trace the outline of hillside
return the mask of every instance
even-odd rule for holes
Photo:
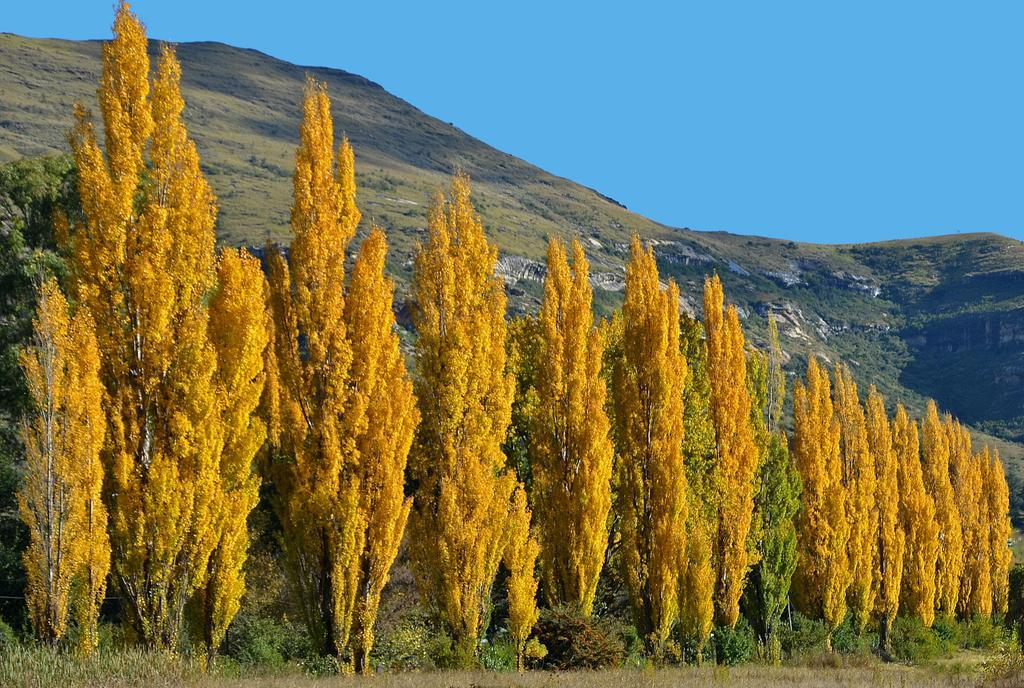
[[[583,237],[592,260],[598,307],[606,312],[620,300],[626,240],[634,230],[654,243],[664,273],[680,281],[688,310],[698,312],[703,275],[717,270],[726,282],[729,297],[740,304],[749,333],[760,340],[770,311],[779,316],[792,371],[801,371],[808,352],[848,361],[861,381],[873,380],[892,401],[900,400],[919,411],[927,395],[980,431],[999,437],[1017,487],[1024,477],[1024,411],[1024,243],[989,233],[861,245],[818,245],[670,228],[636,214],[596,192],[503,153],[426,114],[360,76],[336,70],[296,66],[257,52],[214,43],[180,44],[188,121],[221,204],[219,238],[223,243],[253,245],[288,238],[291,164],[299,125],[299,102],[307,73],[326,81],[335,104],[336,125],[355,145],[364,223],[376,222],[388,229],[393,246],[392,268],[402,291],[411,272],[410,256],[422,232],[430,196],[445,185],[451,170],[461,169],[472,175],[478,208],[502,252],[501,266],[516,310],[533,309],[539,295],[545,239],[552,234]],[[65,152],[73,101],[95,105],[100,43],[31,39],[0,33],[0,160]]]

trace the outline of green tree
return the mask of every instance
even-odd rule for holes
[[[27,531],[21,521],[15,496],[21,481],[20,457],[22,453],[17,431],[19,421],[30,407],[31,401],[19,363],[18,352],[31,335],[32,317],[36,310],[38,289],[48,278],[63,274],[63,263],[54,249],[53,216],[55,211],[71,212],[78,203],[71,180],[75,171],[69,156],[15,160],[0,167],[0,320],[0,617],[19,624],[25,617],[25,603],[20,599],[26,583],[20,555],[28,543]]]
[[[778,425],[779,415],[785,391],[778,337],[772,320],[773,334],[770,338],[770,350],[767,356],[755,352],[748,367],[748,374],[753,402],[752,422],[761,456],[754,500],[754,522],[755,548],[758,560],[751,571],[744,595],[744,610],[772,662],[781,661],[776,635],[777,624],[789,600],[789,593],[797,562],[795,517],[800,508],[801,486],[800,478],[789,452],[787,438]]]

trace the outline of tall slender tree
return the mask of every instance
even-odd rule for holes
[[[346,411],[346,423],[357,461],[356,469],[361,487],[359,497],[359,527],[355,539],[355,555],[348,565],[349,594],[353,595],[351,645],[356,670],[366,673],[370,668],[369,659],[374,641],[374,627],[382,595],[404,534],[413,498],[404,494],[406,465],[419,418],[412,384],[400,346],[393,306],[394,283],[384,275],[387,242],[382,230],[374,228],[363,242],[354,265],[345,306],[345,323],[350,337],[353,356],[350,374],[351,399]]]
[[[356,534],[360,529],[358,502],[361,486],[356,455],[346,413],[351,394],[352,347],[344,318],[345,252],[361,217],[355,202],[354,156],[347,141],[343,141],[335,157],[333,123],[326,87],[309,80],[306,86],[293,185],[292,227],[294,236],[288,261],[276,249],[269,252],[269,284],[275,324],[275,347],[280,418],[270,422],[280,425],[280,453],[285,456],[287,477],[274,481],[280,491],[280,514],[290,580],[300,599],[307,626],[322,651],[339,657],[347,645],[354,598],[346,576],[354,562]]]
[[[808,365],[806,387],[798,381],[794,394],[794,412],[795,430],[792,443],[794,457],[803,485],[803,506],[797,521],[798,560],[794,583],[797,605],[809,614],[824,619],[828,628],[827,645],[831,651],[831,634],[842,622],[846,614],[846,595],[850,582],[848,547],[850,527],[847,515],[846,489],[842,479],[842,464],[840,452],[840,425],[835,415],[828,374],[812,357]]]
[[[490,604],[491,589],[505,547],[504,538],[516,477],[507,468],[501,445],[510,423],[515,380],[506,369],[506,298],[503,284],[494,272],[498,250],[488,242],[480,219],[472,205],[469,178],[458,174],[453,180],[448,198],[436,198],[429,216],[427,241],[416,256],[414,285],[414,322],[417,333],[417,390],[422,416],[411,462],[411,475],[416,491],[411,520],[410,552],[422,598],[432,607],[453,637],[460,662],[469,663],[475,654]]]
[[[525,667],[525,650],[528,638],[539,616],[536,601],[538,582],[535,573],[535,565],[540,548],[531,531],[531,513],[527,504],[526,491],[519,486],[514,494],[506,546],[502,559],[509,572],[508,587],[509,631],[515,644],[517,669],[521,673]]]
[[[904,562],[900,593],[900,606],[906,614],[916,617],[929,627],[933,624],[935,609],[935,570],[938,553],[938,525],[935,519],[935,506],[933,498],[926,488],[922,464],[917,423],[909,417],[903,405],[898,405],[892,422],[893,449],[896,455],[900,526],[905,535]]]
[[[987,509],[983,509],[978,497],[983,489],[982,463],[988,464],[987,448],[978,454],[974,454],[969,431],[947,414],[943,420],[950,449],[950,477],[961,525],[963,558],[960,578],[957,611],[964,618],[991,615],[992,594],[988,545]]]
[[[926,488],[935,503],[935,517],[938,524],[938,555],[936,567],[936,609],[950,616],[956,612],[959,596],[960,579],[963,568],[962,526],[950,477],[950,449],[949,438],[934,401],[929,401],[922,422],[922,453]]]
[[[549,244],[545,293],[539,316],[540,340],[536,378],[537,402],[530,448],[534,511],[538,521],[541,549],[541,563],[549,605],[573,604],[585,615],[590,615],[608,541],[613,449],[605,406],[607,393],[602,371],[604,344],[602,333],[594,326],[589,267],[579,240],[572,243],[573,263],[571,271],[561,242],[552,238]]]
[[[175,647],[183,624],[186,603],[204,583],[209,557],[219,539],[212,510],[219,481],[217,398],[214,378],[218,363],[208,336],[208,298],[216,279],[214,241],[216,203],[183,122],[179,64],[172,48],[164,47],[150,90],[147,40],[142,25],[123,3],[115,20],[113,41],[104,45],[102,78],[98,94],[106,144],[101,150],[88,113],[79,105],[71,140],[84,219],[59,229],[71,258],[72,287],[78,302],[86,306],[95,318],[108,420],[106,482],[109,507],[113,573],[133,634],[147,646]]]
[[[905,532],[900,519],[900,504],[898,456],[893,439],[893,432],[886,412],[884,399],[872,384],[866,401],[868,450],[874,459],[875,487],[874,504],[877,515],[877,524],[873,558],[875,562],[873,587],[875,591],[876,610],[879,620],[879,643],[883,652],[891,653],[891,628],[899,609],[904,560]]]
[[[747,539],[753,514],[755,486],[759,455],[751,423],[751,400],[748,388],[745,343],[736,308],[732,305],[725,309],[723,288],[720,279],[717,275],[705,280],[704,295],[705,330],[707,335],[708,369],[711,386],[711,404],[716,440],[719,480],[718,513],[714,551],[717,577],[715,603],[717,620],[721,624],[734,627],[739,615],[739,606],[750,562]]]
[[[205,646],[208,660],[216,653],[232,620],[238,611],[245,588],[244,566],[249,546],[248,518],[259,498],[259,478],[253,470],[254,459],[266,440],[266,426],[256,413],[265,383],[264,359],[269,340],[266,307],[266,283],[259,261],[244,250],[224,249],[218,264],[218,290],[210,304],[211,339],[219,362],[216,379],[220,422],[220,482],[211,511],[218,539],[208,563],[205,584],[196,594],[200,616],[195,625]]]
[[[101,406],[103,392],[99,377],[99,357],[90,314],[84,308],[72,316],[57,283],[51,279],[42,285],[30,343],[19,356],[34,409],[21,427],[20,437],[25,449],[25,476],[18,497],[21,516],[28,528],[30,540],[23,557],[27,581],[26,598],[30,619],[37,637],[48,645],[58,642],[66,630],[70,611],[74,610],[80,631],[79,649],[88,654],[96,647],[98,610],[104,595],[109,564],[109,543],[106,530],[107,515],[101,496],[103,473],[100,458],[106,425]]]
[[[1005,474],[998,450],[993,450],[990,456],[990,461],[987,467],[984,493],[987,499],[989,534],[990,571],[992,580],[993,610],[996,614],[1006,614],[1008,606],[1009,574],[1012,561],[1012,553],[1009,548],[1009,541],[1012,530],[1009,517],[1009,492]]]
[[[651,652],[659,653],[679,613],[679,579],[686,553],[687,483],[681,452],[684,435],[684,390],[688,368],[680,347],[679,292],[673,281],[665,292],[661,289],[653,251],[643,247],[638,236],[633,236],[626,274],[626,290],[623,308],[623,351],[614,368],[613,396],[615,412],[615,435],[619,457],[617,505],[621,543],[620,562],[638,630]]]
[[[857,629],[863,631],[874,609],[875,588],[873,584],[876,565],[878,516],[875,506],[875,463],[871,454],[864,410],[859,398],[857,386],[848,368],[837,364],[835,372],[835,404],[840,424],[844,482],[847,496],[847,516],[850,526],[849,551],[851,583],[849,591],[849,602]]]
[[[707,365],[707,346],[703,325],[697,320],[684,315],[681,320],[682,349],[689,373],[684,392],[684,424],[683,457],[685,463],[688,489],[686,558],[680,572],[681,647],[691,646],[697,663],[702,662],[705,647],[714,626],[714,596],[716,580],[712,544],[717,522],[717,498],[718,492],[715,437],[710,400],[711,391]]]
[[[768,658],[773,663],[781,662],[781,648],[776,633],[778,622],[788,602],[791,584],[797,561],[795,519],[800,507],[801,486],[799,477],[790,455],[786,437],[777,424],[779,410],[785,393],[784,378],[781,374],[781,355],[776,329],[769,339],[770,347],[767,356],[753,353],[748,368],[754,405],[752,420],[762,457],[759,466],[753,531],[756,535],[757,563],[753,566],[744,595],[744,608],[753,625]]]

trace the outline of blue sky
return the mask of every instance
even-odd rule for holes
[[[634,210],[670,225],[825,242],[865,241],[963,231],[995,231],[1024,239],[1022,93],[1024,3],[1016,2],[589,2],[371,2],[138,0],[133,4],[152,36],[175,41],[214,40],[257,49],[299,64],[335,67],[362,74],[424,110],[508,152],[606,193]],[[40,3],[8,2],[0,16],[0,30],[34,36],[101,38],[109,37],[113,0],[65,0]]]

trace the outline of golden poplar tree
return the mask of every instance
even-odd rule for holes
[[[752,520],[759,453],[751,423],[751,400],[748,388],[745,343],[736,308],[731,305],[725,310],[723,288],[720,279],[717,275],[704,281],[704,308],[708,358],[708,371],[711,387],[711,406],[716,438],[718,485],[716,534],[713,546],[717,579],[715,598],[716,617],[720,624],[734,626],[739,616],[739,605],[750,564],[747,540]]]
[[[228,627],[238,611],[245,586],[243,567],[249,551],[248,517],[258,500],[260,480],[253,470],[254,459],[266,440],[266,426],[256,413],[265,384],[264,360],[269,338],[266,305],[266,284],[260,262],[244,250],[224,249],[218,263],[218,290],[211,302],[210,311],[211,341],[217,353],[218,366],[216,378],[220,423],[220,483],[212,512],[218,539],[208,564],[204,587],[198,591],[198,606],[201,613],[197,625],[210,660],[220,646]]]
[[[933,498],[926,488],[923,472],[917,423],[910,419],[903,405],[898,405],[892,422],[893,449],[896,456],[899,502],[899,523],[905,539],[903,571],[900,594],[900,607],[905,613],[919,618],[925,626],[930,627],[934,621],[935,607],[935,572],[938,553],[938,525],[935,519],[935,506]]]
[[[884,652],[890,652],[891,646],[890,630],[899,608],[904,561],[905,533],[900,517],[899,457],[893,441],[893,432],[886,412],[884,399],[872,384],[866,401],[868,450],[874,461],[875,493],[874,505],[877,515],[876,535],[873,543],[875,564],[873,570],[876,608],[879,619],[879,634],[880,646]]]
[[[269,420],[272,426],[280,424],[277,446],[285,464],[275,475],[288,572],[301,604],[305,622],[321,651],[338,657],[347,646],[353,600],[348,593],[345,576],[354,560],[360,487],[355,450],[346,425],[346,409],[349,402],[352,349],[344,318],[345,252],[361,217],[355,202],[354,154],[345,140],[335,155],[333,125],[326,87],[311,80],[306,84],[299,146],[296,153],[291,221],[294,236],[288,261],[277,250],[270,251],[268,272],[275,329],[274,337],[276,374],[268,381],[276,383],[280,418]]]
[[[104,595],[109,564],[109,544],[106,531],[107,515],[101,496],[103,473],[100,458],[106,428],[101,403],[103,392],[99,377],[99,356],[90,315],[83,309],[71,317],[66,299],[53,279],[42,285],[31,339],[19,357],[34,408],[21,426],[20,437],[25,449],[25,476],[18,498],[21,517],[31,537],[23,556],[26,578],[26,602],[33,629],[42,643],[55,644],[66,631],[69,611],[74,610],[80,633],[80,649],[87,654],[95,648],[98,611]]]
[[[502,446],[510,421],[515,380],[506,369],[506,299],[503,282],[494,274],[498,250],[488,242],[480,219],[472,205],[469,178],[455,175],[448,198],[437,197],[429,214],[427,241],[416,256],[414,286],[414,322],[417,334],[417,395],[422,416],[411,462],[411,478],[417,486],[410,523],[410,554],[423,600],[430,604],[454,640],[458,659],[468,664],[475,654],[489,604],[491,589],[504,548],[504,538],[516,477],[507,468]]]
[[[1008,544],[1012,531],[1009,516],[1009,491],[1003,466],[998,451],[991,451],[991,459],[986,469],[985,487],[986,505],[988,512],[990,569],[993,600],[992,608],[996,614],[1006,614],[1008,604],[1009,572],[1013,557]]]
[[[946,429],[939,415],[935,402],[930,400],[927,405],[925,416],[922,420],[922,453],[926,488],[934,500],[939,546],[936,567],[935,601],[937,610],[949,615],[954,614],[957,609],[960,582],[963,566],[962,525],[950,477],[950,444]]]
[[[147,40],[141,24],[123,3],[115,20],[113,41],[104,45],[102,78],[98,93],[106,145],[101,149],[88,113],[79,106],[71,140],[84,219],[61,231],[71,257],[72,283],[76,297],[94,316],[107,398],[108,435],[105,449],[113,572],[133,634],[147,646],[174,647],[180,634],[187,600],[203,585],[209,557],[219,539],[212,511],[219,485],[217,398],[215,386],[216,353],[209,340],[207,299],[215,283],[214,229],[217,206],[183,122],[179,64],[172,48],[164,47],[150,90]]]
[[[354,266],[345,307],[345,321],[351,342],[353,356],[350,377],[353,394],[348,408],[346,422],[354,441],[361,485],[359,509],[362,532],[357,535],[356,557],[349,564],[350,593],[353,597],[351,645],[356,669],[364,673],[370,669],[369,658],[374,643],[374,627],[382,594],[401,543],[413,500],[404,494],[406,465],[419,419],[413,387],[400,346],[393,306],[394,284],[384,275],[387,244],[384,232],[376,227],[363,242]]]
[[[828,630],[827,643],[831,650],[831,634],[842,622],[846,614],[846,596],[850,581],[848,547],[850,533],[840,445],[841,427],[834,410],[828,373],[812,357],[808,365],[806,386],[798,381],[794,394],[794,416],[795,428],[792,442],[793,456],[803,483],[803,507],[798,518],[798,562],[794,580],[795,598],[799,607],[811,616],[825,619]]]
[[[508,524],[507,544],[503,556],[504,563],[509,572],[508,591],[509,632],[515,645],[517,668],[521,673],[524,669],[525,651],[527,640],[539,616],[536,601],[538,581],[535,575],[535,566],[540,547],[531,533],[531,513],[527,503],[526,491],[520,486],[515,491]]]
[[[653,251],[643,247],[638,236],[633,236],[627,269],[625,298],[622,310],[622,353],[613,370],[613,394],[616,439],[619,458],[617,506],[621,544],[620,561],[638,631],[651,652],[659,652],[679,614],[679,580],[686,554],[687,484],[682,453],[684,434],[684,391],[688,370],[680,345],[679,293],[674,281],[662,292]]]
[[[549,243],[544,297],[539,314],[540,343],[535,379],[537,393],[530,444],[530,465],[533,482],[532,494],[541,547],[541,566],[549,605],[573,604],[586,616],[590,615],[608,541],[613,453],[609,419],[605,409],[606,387],[602,372],[604,345],[602,333],[594,326],[589,267],[579,240],[572,243],[573,262],[571,271],[561,242],[553,238]]]
[[[957,610],[962,617],[991,616],[991,594],[990,560],[987,549],[988,538],[987,509],[983,509],[978,497],[983,489],[982,462],[988,464],[987,447],[984,457],[973,452],[972,441],[969,431],[949,415],[945,415],[944,424],[950,449],[950,478],[961,525],[962,558]]]
[[[681,646],[693,646],[696,663],[702,663],[704,650],[714,625],[714,596],[716,579],[714,566],[712,542],[717,524],[718,481],[715,434],[710,401],[711,392],[707,361],[707,346],[703,325],[697,320],[684,315],[681,319],[682,348],[689,372],[684,392],[684,423],[683,456],[686,467],[688,501],[686,530],[688,534],[686,556],[680,571],[680,618]]]
[[[878,513],[875,507],[875,461],[871,453],[864,410],[859,398],[857,386],[848,368],[837,364],[835,372],[835,406],[840,423],[844,481],[847,498],[847,518],[850,524],[849,551],[851,584],[848,595],[857,631],[863,631],[874,609],[875,589],[873,585],[876,567]]]
[[[356,203],[354,152],[346,139],[335,152],[330,101],[324,84],[307,83],[293,186],[292,228],[295,236],[287,263],[279,252],[271,252],[270,289],[275,325],[273,336],[275,356],[269,372],[270,436],[280,460],[268,469],[277,487],[288,569],[301,600],[306,623],[324,652],[352,661],[357,669],[365,672],[374,637],[373,628],[381,595],[402,537],[412,502],[403,495],[405,468],[418,417],[411,383],[400,351],[393,310],[393,284],[384,275],[387,244],[382,231],[374,229],[363,243],[345,294],[345,251],[362,217]]]
[[[986,618],[991,618],[994,612],[994,582],[992,570],[992,553],[990,545],[991,526],[990,521],[990,513],[987,507],[987,496],[988,471],[991,464],[991,451],[987,445],[973,457],[973,470],[976,474],[975,481],[978,486],[979,494],[985,495],[976,506],[977,514],[973,539],[977,550],[970,555],[975,559],[973,567],[976,582],[972,587],[972,595],[970,609],[972,614]]]

